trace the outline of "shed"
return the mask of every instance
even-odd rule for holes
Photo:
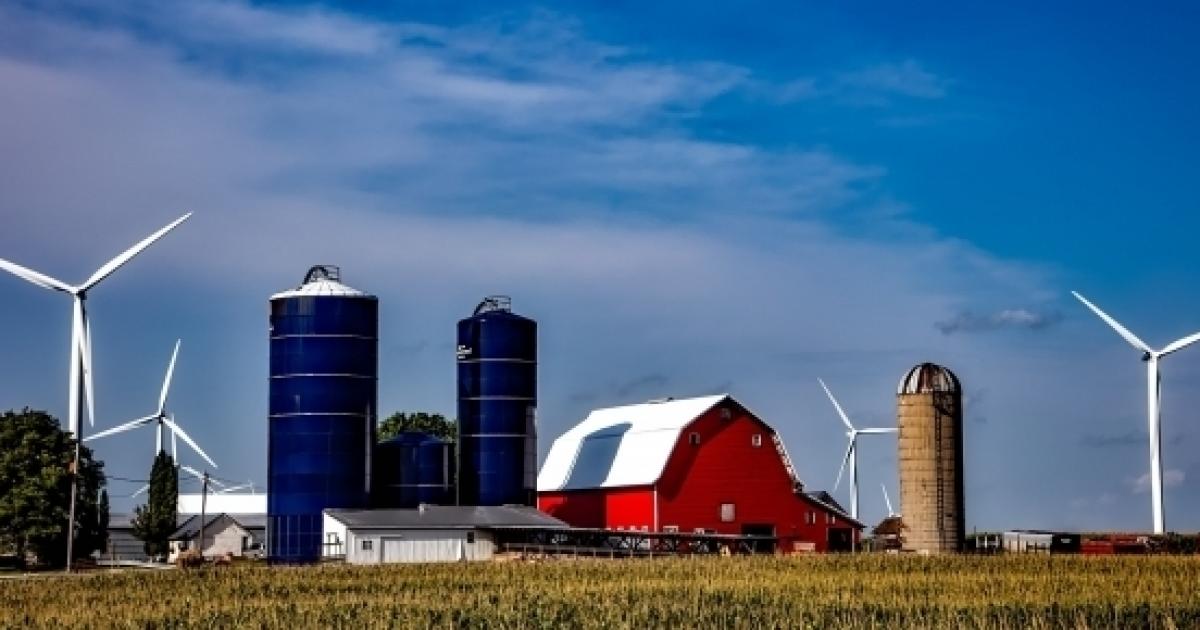
[[[351,510],[347,509],[328,509],[323,513],[325,557],[343,555],[347,563],[356,564],[442,562],[488,560],[501,550],[506,540],[532,530],[565,529],[567,524],[528,506],[443,506],[423,505],[413,509]]]
[[[261,542],[245,527],[231,515],[223,513],[205,516],[203,530],[203,543],[199,541],[201,531],[199,514],[187,518],[169,538],[170,552],[168,560],[172,561],[181,551],[199,548],[205,557],[228,555],[237,556],[261,556]]]

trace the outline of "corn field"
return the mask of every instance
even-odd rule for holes
[[[475,628],[900,628],[1200,628],[1200,557],[1090,557],[1066,556],[924,557],[852,556],[694,558],[612,561],[595,560],[428,565],[210,568],[199,570],[96,572],[88,575],[0,580],[0,627],[223,627],[292,628],[323,627],[381,628],[398,627]]]

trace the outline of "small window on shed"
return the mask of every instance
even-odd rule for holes
[[[761,447],[762,443],[762,435],[758,433],[754,433],[751,438],[751,442],[752,446],[756,448]]]
[[[475,543],[475,532],[473,531],[469,531],[467,532],[466,541],[468,543]]]
[[[724,503],[720,505],[720,520],[723,522],[733,522],[735,519],[735,505],[732,503]]]
[[[691,432],[689,435],[689,443],[694,446],[699,445],[700,441],[700,434],[697,432]]]
[[[365,539],[361,541],[361,550],[366,551],[371,551],[373,548],[373,541],[369,539]]]

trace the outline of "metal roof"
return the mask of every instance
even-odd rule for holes
[[[270,300],[306,296],[368,297],[371,297],[366,293],[358,290],[336,281],[328,279],[318,279],[301,285],[297,288],[274,294]]]
[[[957,393],[961,392],[961,386],[959,380],[948,368],[932,363],[922,363],[912,368],[899,383],[897,390],[899,395],[941,392]]]
[[[199,534],[200,515],[193,515],[183,522],[177,529],[168,539],[171,540],[190,540],[197,537]],[[204,526],[207,529],[211,528],[215,523],[223,518],[227,518],[243,529],[247,529],[238,520],[227,514],[223,513],[206,515]]]
[[[477,529],[534,528],[568,528],[566,523],[528,506],[437,506],[429,505],[414,509],[390,509],[370,510],[326,509],[325,514],[351,529]]]
[[[659,401],[594,410],[580,423],[555,440],[538,476],[537,491],[549,491],[646,485],[655,483],[661,476],[682,430],[703,414],[728,398],[727,393],[695,398]]]

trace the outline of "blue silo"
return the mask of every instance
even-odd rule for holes
[[[460,505],[535,504],[536,444],[535,413],[537,395],[537,326],[535,321],[511,312],[511,300],[505,296],[494,296],[483,299],[472,316],[457,322],[458,413],[458,501]]]
[[[270,301],[270,360],[268,484],[268,561],[287,563],[315,562],[322,553],[322,510],[329,508],[365,508],[369,506],[372,456],[376,424],[378,299],[341,283],[338,267],[317,265],[309,270],[301,287],[274,295]]]
[[[440,505],[452,505],[454,501],[454,489],[452,481],[455,466],[454,453],[454,444],[420,432],[405,432],[378,444],[375,453],[376,474],[375,479],[375,506],[381,508],[413,508],[421,504]]]

